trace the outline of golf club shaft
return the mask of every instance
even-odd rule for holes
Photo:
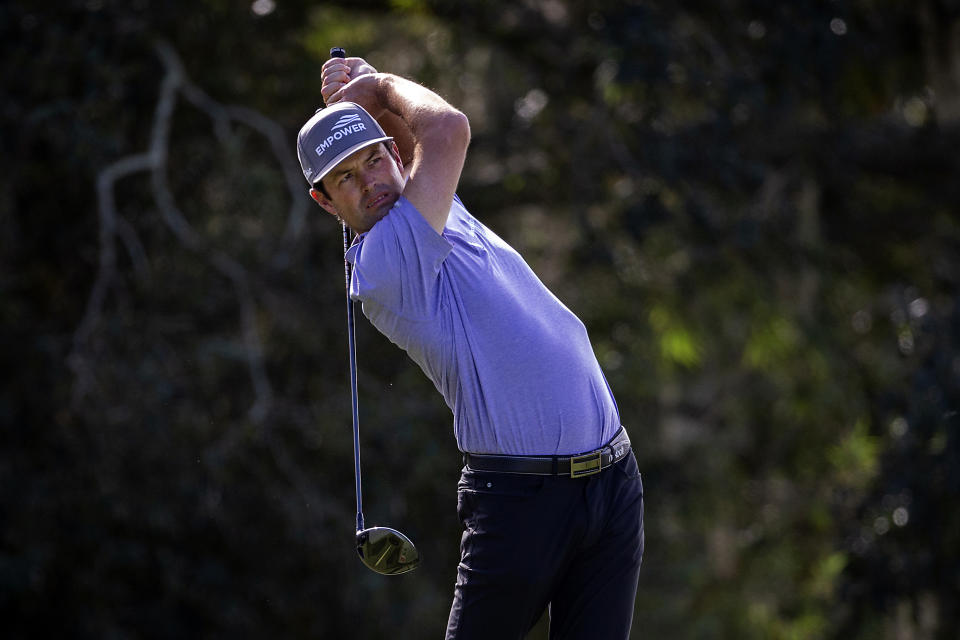
[[[348,350],[350,378],[352,411],[352,421],[354,445],[355,476],[357,509],[356,520],[356,531],[364,530],[364,522],[362,507],[361,471],[359,447],[359,419],[356,353],[354,304],[350,297],[350,284],[352,272],[352,266],[346,258],[346,254],[349,249],[351,240],[351,233],[347,223],[343,222],[344,261],[345,267],[345,283],[347,310],[348,338]],[[335,47],[330,50],[330,57],[346,58],[344,49]]]
[[[389,575],[403,574],[416,568],[420,562],[420,555],[412,541],[402,533],[388,527],[365,528],[362,510],[361,471],[359,448],[359,420],[357,366],[355,327],[355,307],[350,295],[353,264],[346,258],[354,236],[346,222],[342,220],[348,333],[348,349],[352,410],[357,511],[356,526],[356,548],[360,558],[367,567],[380,574]],[[330,57],[346,58],[343,48],[335,47],[330,50]]]
[[[345,279],[347,314],[348,350],[352,408],[352,418],[357,512],[356,519],[356,531],[364,529],[364,521],[362,511],[361,471],[359,447],[359,423],[358,392],[354,304],[350,297],[350,283],[352,271],[352,266],[346,258],[346,253],[350,246],[351,236],[349,228],[344,221],[343,227]]]

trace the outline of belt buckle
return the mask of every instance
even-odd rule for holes
[[[570,459],[570,478],[576,478],[583,477],[599,473],[602,469],[602,449],[596,451],[578,456],[572,456]]]

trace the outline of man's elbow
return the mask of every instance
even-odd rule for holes
[[[451,109],[443,114],[435,130],[445,146],[449,149],[457,149],[461,150],[465,153],[471,138],[471,134],[469,121],[466,115],[458,110]]]

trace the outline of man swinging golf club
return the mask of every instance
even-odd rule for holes
[[[455,193],[471,135],[467,118],[432,91],[395,75],[379,73],[360,58],[332,58],[323,65],[321,94],[329,106],[309,119],[298,135],[298,154],[313,199],[359,234],[345,257],[353,265],[348,292],[375,327],[408,353],[437,387],[454,414],[454,435],[465,462],[458,488],[458,515],[464,527],[456,585],[446,633],[447,639],[522,639],[549,605],[551,638],[628,638],[643,548],[643,491],[639,471],[611,391],[598,364],[583,323],[543,285],[517,252],[470,214]]]

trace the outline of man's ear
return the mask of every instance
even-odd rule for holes
[[[324,209],[329,213],[339,218],[339,215],[334,204],[319,191],[317,189],[311,188],[309,192],[312,198]]]
[[[404,165],[400,153],[399,148],[395,142],[391,141],[392,146],[391,151],[395,161],[401,174],[404,178],[408,177],[405,171]]]

